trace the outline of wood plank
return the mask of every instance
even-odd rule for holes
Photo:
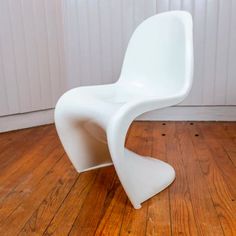
[[[234,139],[235,137],[236,139],[236,123],[234,122],[222,122],[223,127],[225,128],[225,132],[227,132],[227,134],[229,137]]]
[[[106,210],[103,215],[96,230],[95,235],[119,235],[124,213],[125,207],[128,200],[123,188],[117,176],[115,176],[115,180],[107,197],[106,196],[105,205],[109,205],[105,208]]]
[[[114,167],[109,167],[99,170],[98,175],[90,191],[87,196],[81,209],[68,235],[78,235],[78,231],[82,235],[93,235],[95,232],[100,220],[103,213],[106,209],[107,205],[105,201],[107,196],[111,190],[112,183],[114,179],[115,174]]]
[[[32,191],[35,191],[37,185],[40,181],[45,175],[58,161],[62,156],[64,152],[62,149],[55,149],[53,150],[49,149],[49,153],[46,153],[45,158],[46,159],[41,162],[37,166],[35,161],[35,167],[31,169],[29,169],[30,172],[20,176],[19,178],[19,182],[12,180],[8,183],[7,187],[3,185],[3,189],[4,187],[6,188],[3,195],[2,193],[1,195],[0,208],[0,222],[1,222],[12,213],[16,207],[17,206],[22,202],[24,198],[31,194]],[[34,158],[34,156],[31,157]]]
[[[214,127],[215,132],[218,132],[221,136],[222,134],[222,138],[219,139],[219,141],[223,147],[224,149],[227,153],[230,159],[233,163],[236,168],[236,144],[235,140],[236,134],[236,125],[232,125],[231,123],[230,129],[229,127],[226,131],[224,124],[225,123],[220,122],[220,125],[216,125],[216,127]]]
[[[12,163],[15,165],[15,161],[24,157],[25,152],[32,150],[33,146],[33,145],[37,145],[37,142],[45,135],[49,132],[50,128],[46,127],[42,127],[40,128],[36,128],[32,130],[31,129],[27,129],[20,132],[13,133],[12,137],[14,137],[11,142],[8,142],[7,146],[1,144],[0,150],[1,150],[0,154],[1,164],[0,168],[1,172],[0,177],[5,175],[6,174],[2,171],[10,172],[5,170],[6,168],[4,167],[10,167]],[[22,145],[22,142],[26,143],[24,144],[26,145]]]
[[[98,170],[92,170],[94,171],[87,172],[80,174],[78,179],[70,192],[65,199],[59,210],[57,212],[52,220],[49,224],[43,235],[68,235],[69,232],[79,212],[83,205],[88,193],[93,185],[95,180],[98,173]]]
[[[4,171],[1,172],[0,180],[1,186],[0,192],[1,198],[2,199],[16,187],[18,183],[17,181],[22,182],[26,179],[28,175],[30,175],[33,170],[37,167],[37,162],[35,161],[35,157],[39,163],[46,159],[54,149],[58,147],[59,143],[57,139],[55,139],[55,136],[48,135],[38,142],[36,143],[39,145],[32,146],[32,149],[30,149],[25,153],[21,159],[16,161],[8,168]],[[61,149],[57,151],[59,151],[63,152],[63,150]],[[50,145],[46,144],[50,143]]]
[[[3,150],[0,154],[1,165],[0,166],[0,183],[4,181],[8,175],[12,173],[12,169],[16,168],[12,166],[19,166],[18,164],[16,165],[16,163],[20,163],[24,160],[25,156],[33,151],[35,147],[39,146],[38,144],[44,140],[44,136],[49,136],[47,135],[51,132],[51,128],[42,128],[42,130],[41,131],[36,129],[36,130],[25,131],[23,132],[23,136],[19,135],[18,137],[16,133],[16,138],[12,139],[5,148],[3,146]],[[26,143],[23,146],[22,143]]]
[[[146,220],[147,212],[147,202],[146,202],[142,204],[142,208],[137,211],[138,210],[135,210],[129,201],[128,199],[126,206],[124,214],[123,222],[121,228],[120,235],[145,235],[146,229],[146,224],[147,218]]]
[[[148,200],[147,223],[146,235],[164,235],[166,236],[171,235],[171,229],[170,208],[169,199],[170,197],[169,192],[170,188],[167,189]],[[148,131],[152,134],[152,139],[153,143],[152,145],[151,156],[160,160],[167,162],[166,149],[166,136],[161,135],[166,134],[168,127],[167,129],[166,123],[158,122],[152,122],[152,130]]]
[[[236,235],[236,214],[235,216],[236,208],[236,203],[231,200],[236,198],[236,196],[232,195],[226,183],[221,171],[215,162],[215,159],[211,152],[209,148],[206,144],[200,132],[196,125],[188,125],[187,128],[189,130],[190,136],[192,140],[203,175],[204,174],[206,181],[212,200],[217,212],[225,235]],[[198,136],[194,135],[198,134]]]
[[[109,196],[110,194],[108,196],[106,200],[106,202],[110,203],[105,213],[101,219],[99,224],[95,233],[95,235],[119,235],[120,233],[121,227],[123,220],[125,208],[129,201],[116,175],[115,180],[112,189],[114,188],[113,192],[113,196]],[[133,122],[135,123],[132,123],[130,128],[127,134],[126,143],[126,147],[133,151],[137,150],[138,145],[144,141],[142,137],[137,131],[141,131],[144,130],[139,128],[143,126],[143,123]]]
[[[229,157],[233,163],[236,168],[236,124],[232,122],[223,122],[222,125],[222,130],[227,134],[228,138],[229,139],[225,139],[221,140],[224,142],[222,144],[224,148],[229,156]]]
[[[198,235],[197,225],[195,220],[193,208],[191,200],[190,191],[190,187],[187,180],[187,175],[183,160],[183,157],[181,153],[179,141],[176,135],[176,127],[175,122],[167,122],[165,127],[169,127],[162,133],[166,133],[165,139],[166,141],[166,152],[168,163],[172,165],[176,172],[176,178],[173,184],[169,187],[170,195],[170,200],[169,198],[170,203],[171,213],[170,212],[172,231],[173,235]]]
[[[78,177],[78,175],[76,171],[72,171],[71,174],[62,179],[61,178],[52,190],[42,202],[38,208],[37,208],[21,230],[19,234],[20,235],[26,235],[24,236],[33,235],[42,235],[46,229],[49,223],[53,218],[58,209],[61,205],[74,184]]]
[[[108,195],[106,202],[110,203],[105,213],[101,219],[97,229],[95,233],[97,235],[119,235],[123,218],[124,212],[128,199],[116,175],[115,180],[112,189],[115,188],[113,189],[115,190],[110,192],[114,192],[112,197]],[[136,149],[137,145],[137,140],[140,140],[140,137],[136,132],[138,126],[139,128],[140,124],[136,122],[131,124],[131,126],[127,134],[126,143],[126,147],[134,151]]]
[[[222,174],[225,178],[225,180],[230,188],[231,193],[234,195],[236,194],[235,185],[236,182],[235,167],[232,162],[223,146],[221,144],[221,137],[227,134],[222,134],[220,130],[218,129],[216,125],[213,125],[213,123],[208,123],[203,122],[199,123],[196,124],[199,128],[206,143],[210,149],[214,157],[214,159],[219,169],[221,169]]]
[[[0,158],[1,164],[0,168],[3,168],[4,163],[8,161],[8,158],[5,158],[9,155],[6,155],[6,154],[10,153],[7,151],[12,148],[13,151],[13,149],[12,147],[19,142],[19,139],[21,139],[25,136],[26,138],[31,131],[32,133],[32,130],[30,129],[25,129],[25,130],[6,132],[4,133],[0,133]],[[5,151],[5,155],[4,154]]]
[[[147,202],[144,202],[141,209],[137,210],[134,209],[129,200],[128,199],[126,206],[122,225],[120,233],[120,235],[139,235],[141,236],[146,234],[146,221],[148,205]],[[130,140],[127,140],[127,146],[130,150],[134,151],[139,154],[142,155],[150,156],[151,155],[152,145],[152,125],[148,122],[135,122],[133,125],[130,136]]]
[[[29,187],[30,194],[26,196],[20,204],[16,206],[16,209],[1,223],[0,228],[0,234],[4,234],[6,231],[10,235],[16,235],[21,229],[39,206],[43,200],[43,196],[48,195],[49,193],[57,183],[60,180],[64,180],[69,175],[73,174],[74,170],[70,163],[63,158],[61,158],[52,169],[48,171],[38,184],[31,189]]]
[[[205,179],[199,165],[198,161],[192,141],[187,129],[188,123],[178,122],[176,125],[176,133],[180,143],[180,148],[186,171],[187,180],[188,182],[191,200],[196,222],[201,235],[213,235],[211,236],[220,235],[224,235],[220,222],[218,218],[216,210],[213,204],[211,196],[210,196],[208,187],[205,183]]]
[[[61,157],[64,151],[57,137],[54,126],[42,127],[2,134],[0,136],[0,141],[5,145],[1,147],[5,154],[0,162],[5,165],[0,175],[1,188],[0,193],[0,235],[78,235],[78,231],[82,235],[214,235],[232,235],[236,234],[235,218],[236,178],[235,166],[230,157],[234,150],[235,140],[234,142],[236,122],[165,122],[165,126],[160,122],[134,122],[127,136],[126,147],[142,155],[148,155],[168,162],[176,169],[176,179],[172,185],[143,204],[141,210],[134,210],[127,197],[116,175],[113,166],[80,174],[79,178],[66,156]],[[13,161],[6,162],[7,156],[14,155],[13,148],[18,147]]]

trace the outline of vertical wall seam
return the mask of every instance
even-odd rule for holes
[[[90,63],[91,61],[92,56],[91,43],[90,31],[89,29],[87,30],[88,36],[88,42],[89,58]],[[89,7],[88,2],[89,0],[84,1],[86,2],[86,18],[88,27],[90,27],[89,12]],[[93,78],[92,77],[91,70],[94,68],[91,68],[87,71],[89,71],[89,84],[91,84]]]
[[[6,80],[5,69],[4,71],[3,64],[3,59],[1,51],[2,53],[2,42],[0,39],[0,70],[1,68],[3,79],[2,77],[3,81],[4,91],[6,99],[7,109],[7,113],[9,113],[10,112],[9,99],[7,91]]]
[[[216,51],[215,56],[215,62],[214,60],[215,68],[214,73],[213,94],[213,105],[215,105],[215,96],[216,82],[217,70],[217,66],[218,50],[218,41],[219,27],[219,23],[220,13],[219,15],[220,7],[220,0],[216,0],[217,2],[217,20],[216,35],[216,42],[215,53]]]
[[[50,106],[52,106],[54,98],[55,93],[52,84],[51,66],[50,60],[49,45],[49,39],[48,24],[47,19],[48,21],[48,16],[46,8],[45,0],[42,1],[43,7],[45,18],[44,24],[46,31],[46,39],[47,51],[46,49],[47,53],[48,63],[49,63],[47,67],[48,69],[49,80],[50,90],[53,93],[50,93],[50,95],[51,101]]]
[[[100,0],[97,0],[97,4],[98,20],[98,24],[99,30],[98,28],[99,36],[99,51],[101,56],[101,60],[99,60],[100,68],[101,68],[100,71],[100,83],[103,84],[104,82],[104,75],[103,70],[104,66],[103,55],[102,38],[101,33],[102,35],[101,28],[101,14],[100,10],[101,12],[100,5]]]
[[[23,34],[24,48],[25,54],[26,62],[27,78],[28,76],[27,80],[29,84],[31,84],[29,72],[29,60],[27,51],[26,46],[26,40],[25,23],[23,17],[23,11],[22,0],[19,1],[20,7],[20,14],[21,12],[20,17],[22,22],[23,30],[22,28]],[[31,108],[33,108],[32,100],[32,95],[31,86],[29,86],[29,90],[30,104]]]
[[[204,57],[203,55],[203,60],[202,73],[203,85],[205,84],[204,81],[205,83],[206,75],[205,70],[206,66],[205,62],[206,58],[206,49],[207,33],[207,27],[208,19],[207,21],[208,16],[207,18],[208,12],[208,2],[207,0],[205,1],[204,22],[204,42],[203,49],[204,47],[203,53]],[[204,98],[205,90],[205,86],[202,87],[201,92],[201,104],[204,104]]]
[[[111,28],[110,32],[111,38],[110,47],[111,45],[111,51],[110,49],[111,53],[111,63],[112,75],[114,75],[114,55],[113,50],[112,50],[114,45],[113,40],[113,32]],[[112,29],[112,12],[111,14],[112,10],[112,4],[111,0],[109,2],[110,10],[109,14],[111,26]]]
[[[230,0],[230,4],[229,21],[228,32],[227,49],[227,58],[226,63],[227,67],[226,74],[227,72],[226,76],[225,87],[225,92],[224,90],[225,94],[224,105],[227,105],[228,101],[228,92],[227,94],[228,88],[229,72],[229,59],[230,55],[231,41],[232,24],[232,9],[233,3],[232,5],[232,0]]]
[[[78,27],[79,30],[80,20],[78,14],[79,16],[79,6],[78,1],[75,2],[76,10],[76,24]],[[82,54],[81,51],[82,53],[82,48],[80,38],[79,38],[77,42],[78,46],[78,54]],[[78,81],[79,79],[78,84],[79,86],[81,83],[80,79],[80,75],[78,75]],[[81,66],[77,65],[79,66],[79,70],[83,71],[82,70]],[[67,24],[69,22],[68,18],[67,20]],[[81,55],[78,55],[78,60],[80,56]]]
[[[42,102],[42,95],[43,97],[42,90],[42,74],[40,69],[39,60],[39,47],[38,36],[34,34],[38,34],[34,31],[33,35],[34,41],[34,43],[36,47],[36,51],[37,53],[36,57],[37,63],[37,71],[39,76],[40,88],[38,88],[40,91],[40,109],[43,109],[44,108],[44,104]],[[33,16],[33,20],[32,18],[34,29],[36,28],[35,17],[35,2],[34,0],[32,4],[33,10],[32,8]]]
[[[6,2],[7,6],[7,11],[9,15],[10,29],[12,45],[12,49],[14,58],[13,60],[14,66],[14,70],[15,78],[17,89],[17,97],[18,97],[17,101],[15,101],[18,105],[18,111],[22,112],[21,105],[21,100],[19,90],[19,84],[16,68],[17,63],[16,61],[15,42],[14,44],[13,29],[12,19],[11,15],[12,15],[10,10],[9,1]]]
[[[61,69],[62,69],[60,50],[59,41],[63,37],[60,33],[58,22],[58,10],[56,5],[55,7],[55,3],[54,3],[56,18],[55,22],[56,26],[55,24],[56,30],[56,43],[57,53],[58,59],[57,57],[58,63],[59,68],[60,66],[59,71],[60,71],[58,81],[59,83],[59,91],[58,90],[55,95],[56,95],[57,98],[58,93],[60,90],[61,93],[62,89],[62,73]],[[57,5],[60,5],[61,1],[60,3]]]

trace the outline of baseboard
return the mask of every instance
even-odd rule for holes
[[[156,120],[183,121],[187,120],[188,121],[236,121],[236,106],[177,106],[175,107],[171,107],[146,113],[137,118],[139,119],[137,120]]]
[[[150,120],[154,121],[157,120],[182,121],[186,120],[191,121],[236,121],[236,106],[183,106],[177,106],[154,111],[146,113],[137,118],[137,120]],[[27,113],[13,115],[0,117],[0,132],[5,132],[7,131],[20,129],[48,124],[55,122],[53,116],[54,110],[49,108],[49,110],[39,111]]]
[[[0,132],[5,132],[7,131],[20,129],[38,126],[46,124],[49,124],[54,123],[54,109],[50,109],[48,110],[38,111],[26,113],[19,114],[0,117]]]

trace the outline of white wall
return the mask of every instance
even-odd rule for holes
[[[66,48],[68,75],[71,86],[106,83],[114,81],[118,78],[124,53],[131,34],[137,25],[145,19],[153,14],[169,10],[177,10],[182,9],[192,13],[194,20],[195,71],[194,85],[191,93],[188,99],[181,105],[236,105],[236,10],[236,0],[76,0],[66,0],[64,4],[65,27],[67,36],[65,42]]]
[[[0,3],[0,115],[6,115],[26,112],[51,108],[54,106],[58,98],[65,89],[64,60],[64,49],[62,17],[62,11],[60,1],[56,0],[1,0]]]
[[[49,109],[54,107],[58,98],[66,89],[81,85],[110,83],[118,79],[124,53],[129,39],[136,26],[147,17],[157,13],[169,10],[183,9],[191,12],[194,20],[195,66],[195,75],[193,88],[191,94],[181,106],[207,106],[236,105],[236,0],[230,0],[49,0],[0,0],[0,117],[0,130],[6,130],[8,115]],[[20,119],[20,115],[15,115],[19,118],[11,117],[12,123],[16,119]],[[29,126],[35,124],[29,117]],[[52,121],[53,117],[49,117],[48,122]],[[45,119],[41,122],[36,124],[46,123]],[[23,122],[25,128],[28,122]],[[15,123],[14,128],[19,127]]]

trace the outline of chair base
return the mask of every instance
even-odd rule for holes
[[[168,187],[175,179],[175,172],[172,166],[160,160],[156,159],[152,157],[142,156],[129,150],[125,148],[124,150],[125,152],[124,163],[122,164],[124,173],[120,173],[119,168],[117,173],[120,179],[123,186],[126,186],[125,190],[130,199],[132,204],[135,209],[139,209],[142,207],[141,204],[152,197],[156,195]],[[113,165],[112,161],[106,163],[102,163],[98,165],[95,165],[89,168],[81,170],[77,170],[77,172],[81,173],[96,169],[103,168]],[[128,190],[132,189],[132,191]]]
[[[152,157],[146,156],[142,156],[129,150],[125,148],[125,157],[121,159],[121,163],[119,163],[122,168],[123,169],[117,168],[117,173],[122,184],[131,202],[135,209],[141,208],[141,204],[165,189],[174,181],[175,177],[175,171],[173,167],[167,163]]]

